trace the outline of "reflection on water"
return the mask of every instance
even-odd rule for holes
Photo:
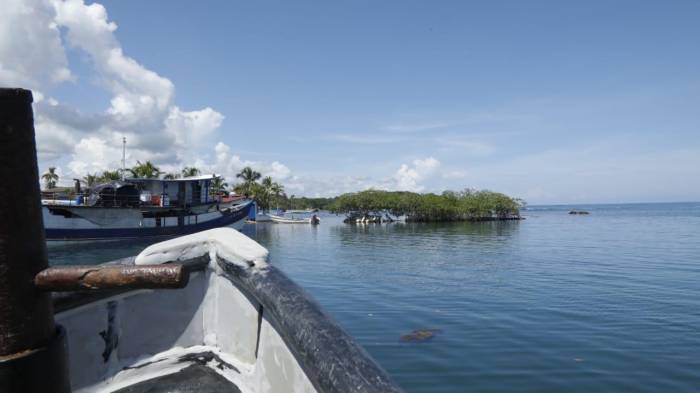
[[[246,226],[243,231],[270,250],[270,260],[308,290],[339,323],[355,337],[408,392],[527,392],[656,391],[695,392],[700,384],[700,335],[697,329],[700,324],[700,204],[619,205],[575,207],[591,211],[591,216],[568,216],[569,207],[539,207],[526,212],[528,220],[511,222],[429,224],[345,225],[339,217],[325,216],[320,226],[264,224]],[[51,263],[81,263],[88,259],[107,260],[134,254],[146,245],[127,243],[88,249],[81,248],[50,250]],[[401,341],[401,337],[416,331],[440,331],[428,341]]]
[[[52,265],[90,265],[102,263],[126,257],[134,256],[150,245],[162,240],[143,239],[139,240],[127,240],[111,241],[89,242],[48,242],[48,247],[49,263]],[[241,232],[255,239],[256,229],[256,225],[245,225]]]
[[[153,241],[135,240],[127,241],[78,242],[57,244],[52,242],[48,242],[48,252],[50,265],[92,265],[136,255],[147,246],[153,243]]]

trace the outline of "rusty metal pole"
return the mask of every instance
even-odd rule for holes
[[[32,94],[29,90],[0,88],[0,392],[30,392],[39,391],[66,392],[70,391],[67,381],[67,365],[65,359],[65,334],[54,325],[50,294],[36,289],[34,285],[34,277],[48,265],[41,205],[32,106]]]
[[[165,264],[167,265],[123,266],[101,265],[95,266],[72,266],[48,268],[37,275],[34,281],[35,287],[41,290],[54,292],[65,291],[99,291],[115,289],[178,289],[183,288],[187,285],[189,278],[189,271],[185,266],[177,264]]]

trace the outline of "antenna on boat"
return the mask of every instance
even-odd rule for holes
[[[123,136],[123,145],[122,164],[122,180],[124,179],[125,175],[126,167],[125,160],[126,142],[126,138],[127,137]]]

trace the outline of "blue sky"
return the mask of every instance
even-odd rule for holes
[[[132,158],[151,158],[166,168],[193,163],[227,174],[244,163],[251,163],[275,176],[297,195],[325,195],[371,187],[433,191],[471,187],[502,191],[535,203],[678,201],[700,200],[700,23],[700,3],[695,1],[655,2],[467,1],[237,2],[118,1],[100,1],[117,30],[111,32],[126,56],[175,85],[172,104],[188,112],[208,107],[222,116],[200,138],[177,157],[152,155],[154,143],[148,142]],[[94,53],[66,37],[75,25],[58,11],[59,29],[72,79],[40,87],[43,94],[85,115],[106,113],[119,89],[105,88],[111,74],[98,66]],[[66,168],[99,168],[95,160],[77,165],[78,150],[71,155],[54,154],[41,162]],[[217,165],[215,156],[226,153],[225,166]],[[105,138],[107,144],[116,144],[115,130]],[[227,148],[213,149],[220,142]]]

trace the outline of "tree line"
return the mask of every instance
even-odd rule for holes
[[[231,190],[238,194],[254,199],[260,208],[267,210],[274,206],[286,208],[288,199],[281,184],[273,181],[271,177],[262,178],[261,174],[249,167],[245,167],[235,176],[240,182],[230,187],[223,176],[216,176],[212,181],[210,186],[212,194],[226,194]],[[171,180],[197,176],[201,174],[201,170],[195,167],[189,166],[184,168],[179,172],[164,172],[150,161],[143,162],[137,161],[136,165],[125,170],[120,169],[112,171],[106,170],[101,173],[88,173],[82,179],[78,179],[84,186],[91,188],[97,185],[121,180],[127,177]],[[59,178],[55,167],[51,167],[41,176],[47,190],[55,188]]]
[[[347,193],[331,198],[314,198],[289,196],[285,193],[284,186],[261,174],[250,167],[245,167],[236,175],[237,183],[230,187],[222,176],[215,177],[211,184],[211,193],[216,194],[224,194],[231,190],[237,194],[255,200],[260,209],[267,210],[274,208],[287,209],[314,209],[327,210],[338,213],[354,213],[365,215],[386,212],[394,216],[406,216],[407,221],[448,221],[471,220],[511,219],[520,217],[520,210],[525,203],[521,200],[493,191],[467,189],[460,191],[445,191],[441,194],[427,193],[423,194],[403,191],[391,191],[369,190],[352,193]],[[136,178],[154,178],[175,179],[200,175],[201,171],[195,167],[185,167],[178,173],[165,173],[149,161],[142,163],[138,160],[135,166],[126,170],[129,176]],[[88,187],[92,187],[99,184],[123,179],[123,170],[117,170],[88,174],[79,181]],[[54,188],[59,179],[54,166],[41,176],[47,188]]]

